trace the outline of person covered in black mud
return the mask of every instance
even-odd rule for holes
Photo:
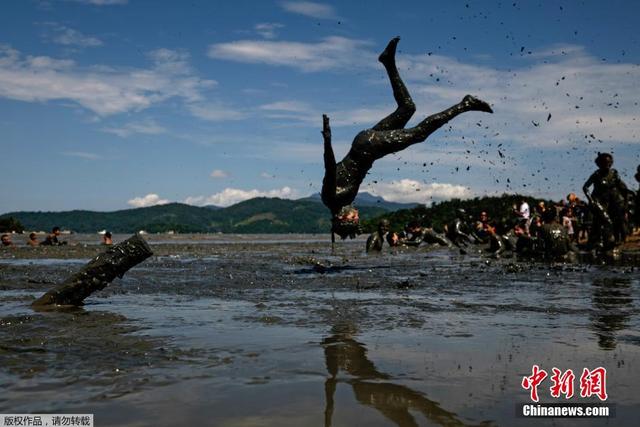
[[[589,247],[607,250],[613,249],[618,244],[624,243],[627,233],[626,219],[628,206],[627,202],[629,190],[618,174],[617,170],[612,168],[614,158],[608,153],[599,153],[595,161],[598,168],[588,179],[583,186],[583,190],[590,203],[594,218],[591,231],[589,235]],[[593,186],[593,191],[589,194],[589,187]]]
[[[331,143],[331,131],[328,116],[323,115],[324,160],[325,172],[321,194],[323,202],[332,213],[332,233],[336,233],[343,239],[356,236],[360,232],[358,222],[347,219],[349,213],[356,210],[351,204],[354,200],[365,177],[375,161],[389,154],[397,152],[427,139],[427,137],[459,114],[470,111],[493,112],[489,104],[470,95],[465,96],[461,102],[441,112],[428,117],[414,127],[406,129],[404,128],[416,110],[414,103],[398,72],[395,60],[396,48],[400,38],[396,37],[391,40],[378,59],[386,69],[393,91],[394,98],[397,104],[397,109],[374,126],[357,134],[352,143],[351,148],[342,161],[336,163],[335,157]]]
[[[466,211],[462,208],[456,209],[456,216],[454,220],[446,226],[446,236],[453,244],[459,248],[461,252],[465,253],[464,247],[477,242],[477,239],[468,224]]]
[[[383,219],[378,223],[378,227],[376,231],[369,236],[366,243],[366,252],[368,253],[372,251],[379,252],[382,250],[383,244],[386,236],[389,231],[390,225],[389,220]]]
[[[575,262],[578,249],[574,246],[566,228],[558,220],[557,212],[553,209],[548,209],[541,215],[544,222],[538,238],[539,248],[541,258],[548,261],[565,262]]]
[[[61,235],[60,227],[56,226],[52,228],[52,232],[48,235],[47,236],[44,241],[40,242],[41,247],[42,246],[60,246],[67,245],[67,241],[61,241],[57,238]]]
[[[441,246],[451,247],[452,243],[446,239],[446,237],[434,231],[430,224],[423,226],[418,220],[410,221],[405,228],[405,235],[400,237],[399,243],[411,247],[419,247],[422,243],[431,244],[437,244]]]

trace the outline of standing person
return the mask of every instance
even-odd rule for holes
[[[567,207],[562,210],[561,215],[562,221],[562,225],[565,229],[570,240],[573,241],[575,240],[574,237],[573,216],[572,209]]]
[[[531,217],[529,204],[523,199],[518,207],[514,207],[514,214],[519,218],[519,223],[524,229],[526,234],[529,235],[530,217]]]
[[[38,246],[41,243],[37,240],[37,236],[35,232],[33,232],[29,234],[29,239],[27,240],[27,244],[32,247]]]
[[[328,117],[323,115],[324,162],[325,172],[321,194],[323,202],[332,213],[332,232],[344,238],[356,234],[353,223],[343,221],[346,212],[356,210],[351,205],[355,198],[362,182],[375,161],[389,154],[400,151],[414,144],[424,141],[431,134],[461,113],[472,111],[494,112],[487,103],[469,95],[465,96],[461,102],[441,112],[428,117],[414,127],[406,129],[404,128],[416,110],[413,101],[398,72],[395,60],[396,48],[399,41],[399,36],[391,40],[378,59],[385,68],[393,90],[394,98],[398,106],[396,110],[373,127],[357,134],[352,143],[351,148],[342,161],[336,163],[335,157],[331,143],[331,131]]]
[[[590,244],[609,249],[618,244],[623,243],[626,237],[627,201],[628,188],[619,176],[617,170],[612,168],[614,158],[608,153],[599,153],[595,161],[598,168],[588,179],[583,186],[583,190],[590,203],[594,216],[592,231],[590,235]],[[589,187],[593,186],[593,191],[589,194]]]

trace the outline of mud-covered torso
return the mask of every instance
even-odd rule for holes
[[[570,244],[568,235],[566,229],[560,224],[546,224],[542,227],[541,236],[544,243],[544,249],[547,256],[560,256],[566,254],[570,249]]]
[[[384,237],[380,232],[376,231],[369,236],[366,243],[366,252],[374,251],[378,252],[382,250],[383,247]]]
[[[611,169],[607,172],[603,172],[599,170],[593,173],[589,179],[593,184],[593,188],[592,197],[605,204],[616,203],[622,203],[624,199],[624,195],[622,193],[622,185],[620,178],[616,169]]]
[[[352,203],[358,192],[361,184],[372,166],[377,154],[372,151],[367,136],[373,131],[367,130],[361,132],[355,137],[350,150],[342,161],[338,162],[336,166],[336,201],[344,206]]]

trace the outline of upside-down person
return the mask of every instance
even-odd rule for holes
[[[336,233],[343,239],[356,236],[360,231],[357,211],[351,204],[354,200],[362,182],[375,161],[389,154],[400,151],[412,145],[426,140],[428,136],[458,115],[468,111],[480,111],[492,113],[491,107],[485,102],[469,95],[465,96],[461,102],[441,112],[428,117],[414,127],[405,129],[405,126],[415,112],[415,105],[398,72],[395,61],[395,55],[399,37],[391,40],[378,59],[385,67],[393,90],[393,94],[398,106],[396,110],[373,127],[358,133],[354,139],[350,150],[341,162],[336,163],[331,143],[331,131],[328,117],[323,115],[324,160],[325,172],[321,196],[324,203],[332,213],[332,233]]]

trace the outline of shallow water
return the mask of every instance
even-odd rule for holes
[[[521,264],[508,260],[490,261],[477,254],[462,256],[444,249],[390,252],[375,257],[363,254],[364,240],[339,243],[333,255],[323,236],[252,236],[200,235],[149,236],[155,255],[89,299],[81,309],[55,312],[34,312],[28,304],[100,251],[96,236],[73,236],[68,247],[38,248],[18,247],[0,254],[0,413],[94,413],[96,425],[221,425],[226,426],[373,425],[635,425],[640,408],[640,389],[635,381],[640,375],[639,289],[640,275],[636,268]],[[533,363],[547,370],[572,368],[578,378],[583,368],[606,367],[608,403],[617,405],[615,419],[516,419],[516,404],[530,402],[529,393],[520,386],[523,376],[530,375]],[[550,402],[549,379],[539,389],[542,402]],[[570,403],[593,402],[577,396]]]

